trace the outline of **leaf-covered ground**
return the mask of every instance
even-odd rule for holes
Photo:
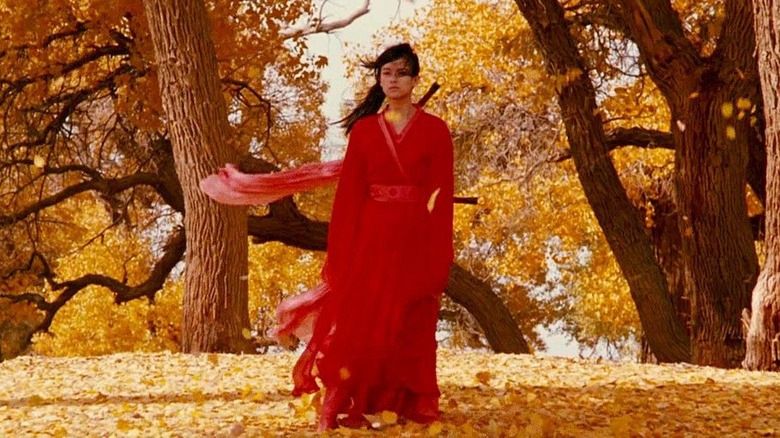
[[[626,364],[442,350],[438,356],[443,416],[442,421],[428,426],[396,423],[395,415],[384,413],[371,418],[379,432],[339,429],[330,435],[385,436],[506,436],[627,437],[631,436],[688,437],[780,436],[780,374],[715,369],[685,365],[650,365]],[[313,436],[317,398],[292,398],[288,375],[295,357],[290,354],[259,356],[159,354],[118,354],[109,356],[81,358],[22,357],[0,364],[0,436],[16,437],[31,436],[145,436],[154,437]]]

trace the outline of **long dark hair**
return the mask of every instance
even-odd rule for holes
[[[340,124],[348,134],[359,119],[369,115],[374,114],[379,110],[385,98],[385,95],[380,84],[380,74],[382,66],[386,64],[403,58],[409,66],[411,75],[416,78],[419,74],[420,68],[418,56],[416,54],[408,43],[402,43],[390,47],[385,50],[373,61],[366,61],[362,62],[362,66],[373,71],[376,83],[369,90],[363,100],[344,118],[335,122]]]

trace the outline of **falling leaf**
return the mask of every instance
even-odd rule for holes
[[[727,119],[732,117],[733,115],[734,109],[734,105],[730,102],[726,102],[721,105],[721,114]]]
[[[729,124],[726,128],[726,138],[730,140],[732,140],[736,139],[736,131],[734,126],[730,125]]]
[[[339,371],[339,376],[341,380],[347,380],[350,378],[351,374],[348,368],[344,367],[341,367]]]
[[[679,130],[679,131],[684,132],[686,128],[686,125],[681,120],[677,119],[676,121],[676,125]]]
[[[383,411],[381,414],[381,419],[384,424],[392,425],[397,423],[398,419],[398,417],[396,413],[391,411]]]
[[[700,95],[701,94],[697,91],[693,91],[695,92],[690,93],[688,97],[690,98],[688,99],[695,99],[699,97]]]
[[[433,208],[434,208],[436,199],[440,191],[440,188],[437,188],[431,195],[427,203],[427,208],[429,212],[432,212]]]
[[[751,100],[747,98],[742,97],[737,100],[737,108],[741,110],[747,110],[751,108],[753,104]]]
[[[242,331],[242,336],[246,339],[250,339],[252,338],[252,334],[250,330],[248,328],[244,328]]]

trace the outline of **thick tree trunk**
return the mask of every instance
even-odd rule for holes
[[[172,143],[176,169],[184,197],[186,241],[186,264],[182,348],[184,352],[237,352],[246,350],[250,345],[241,333],[249,327],[247,280],[247,217],[245,209],[225,206],[211,201],[198,189],[198,182],[225,162],[235,162],[240,153],[227,145],[225,139],[230,137],[226,105],[220,89],[216,56],[205,6],[203,0],[144,0],[145,7],[156,55],[161,95]]]
[[[760,98],[754,57],[753,26],[749,1],[731,1],[726,4],[726,33],[716,53],[700,65],[696,73],[669,82],[675,91],[666,93],[678,128],[674,131],[677,146],[675,168],[677,203],[680,214],[680,231],[683,237],[683,257],[686,268],[686,287],[692,304],[692,352],[696,364],[733,368],[740,365],[745,353],[745,346],[741,318],[742,310],[750,305],[750,295],[758,274],[758,263],[745,201],[750,144],[756,136],[756,129],[750,122],[749,108],[740,115],[742,102],[750,102],[750,107]],[[689,98],[693,92],[699,93],[696,98]]]
[[[677,203],[680,215],[680,232],[683,237],[683,257],[686,269],[686,289],[691,299],[691,330],[693,361],[698,364],[731,368],[739,366],[744,356],[744,343],[741,319],[741,310],[749,306],[750,294],[757,275],[758,266],[745,198],[747,160],[746,133],[736,133],[741,139],[727,139],[728,128],[748,124],[747,120],[735,123],[723,119],[721,108],[726,102],[722,83],[712,94],[703,90],[697,102],[687,105],[684,115],[685,131],[679,133],[676,172]],[[727,97],[744,95],[729,87]]]
[[[653,212],[650,234],[655,256],[667,280],[670,297],[678,317],[690,336],[690,330],[691,313],[690,302],[685,290],[685,271],[682,262],[682,240],[679,230],[677,208],[672,199],[669,188],[672,182],[665,179],[656,181],[655,188],[652,197],[648,197],[645,201],[652,206]],[[643,336],[640,354],[640,361],[644,363],[658,363]]]
[[[574,40],[567,26],[561,4],[552,0],[515,0],[518,6],[528,22],[544,54],[549,72],[558,78],[568,78],[558,91],[559,102],[573,159],[586,196],[603,231],[613,253],[629,285],[631,295],[636,305],[641,323],[653,352],[660,362],[690,361],[689,339],[671,303],[664,274],[654,258],[652,247],[641,217],[629,200],[608,154],[602,122],[596,104],[595,92]]]
[[[637,44],[648,71],[671,108],[676,148],[675,186],[686,278],[685,285],[692,306],[691,336],[693,361],[698,364],[731,367],[738,366],[744,353],[741,325],[741,310],[749,300],[749,292],[755,283],[758,267],[745,200],[749,160],[754,171],[761,166],[760,157],[750,152],[760,141],[760,131],[750,124],[749,108],[740,116],[740,107],[757,102],[759,94],[753,48],[752,15],[748,0],[725,1],[725,18],[717,48],[711,56],[705,58],[686,37],[678,16],[668,0],[621,0],[622,12],[632,40]],[[753,178],[751,183],[756,184],[761,178]]]
[[[767,167],[767,183],[765,211],[766,225],[766,235],[765,242],[767,257],[752,297],[752,310],[746,342],[746,354],[743,364],[745,368],[755,370],[777,370],[780,366],[780,2],[773,0],[753,0],[755,16],[754,20],[757,45],[758,67],[763,93],[763,105],[766,123]]]

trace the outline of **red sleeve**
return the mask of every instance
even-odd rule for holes
[[[450,267],[454,258],[453,237],[454,165],[452,137],[448,128],[443,121],[437,119],[438,125],[435,130],[436,146],[431,163],[431,178],[427,185],[426,193],[429,198],[438,189],[439,191],[432,208],[430,212],[432,221],[431,273],[437,289],[443,291],[448,282]]]
[[[361,125],[358,121],[350,134],[333,204],[328,232],[326,264],[323,270],[326,280],[332,286],[342,278],[346,272],[350,249],[354,246],[353,242],[356,230],[356,222],[368,192],[365,174],[365,163],[361,146],[362,142]]]

